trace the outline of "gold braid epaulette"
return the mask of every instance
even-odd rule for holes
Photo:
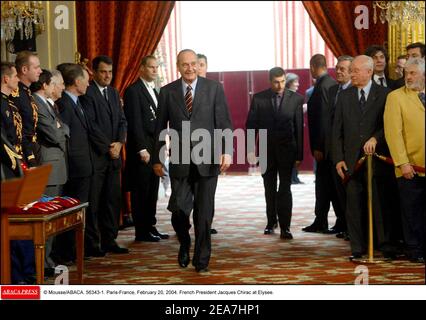
[[[22,118],[17,107],[12,100],[8,99],[8,103],[11,110],[12,110],[13,118],[14,125],[16,130],[17,142],[15,146],[16,151],[20,154],[22,154]]]
[[[19,86],[18,88],[14,90],[11,92],[11,96],[15,98],[20,96],[19,93]]]
[[[12,170],[15,170],[17,165],[17,163],[16,159],[22,159],[22,156],[21,156],[8,147],[6,144],[2,144],[4,145],[4,148],[9,157],[11,161],[12,166]]]

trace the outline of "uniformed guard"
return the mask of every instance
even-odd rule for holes
[[[39,165],[39,157],[38,153],[40,148],[37,142],[37,135],[36,131],[38,119],[38,109],[30,90],[31,83],[38,81],[41,73],[40,62],[36,52],[22,51],[17,54],[15,62],[19,80],[18,89],[12,92],[11,97],[12,102],[16,105],[22,118],[22,149],[24,160],[31,167]]]

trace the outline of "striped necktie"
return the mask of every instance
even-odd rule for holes
[[[185,104],[189,114],[190,116],[192,112],[193,97],[192,99],[192,87],[189,85],[188,84],[185,96]]]

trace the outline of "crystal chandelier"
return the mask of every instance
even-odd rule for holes
[[[14,39],[16,29],[20,32],[20,40],[33,38],[34,30],[33,24],[37,28],[36,32],[40,33],[45,30],[44,17],[44,13],[42,1],[1,1],[1,37],[6,41]]]
[[[415,23],[424,23],[425,13],[425,1],[373,1],[374,17],[374,23],[377,24],[377,15],[376,8],[380,9],[379,19],[383,25],[387,21],[390,25],[403,24],[403,25]]]

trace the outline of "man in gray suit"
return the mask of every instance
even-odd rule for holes
[[[159,158],[163,157],[159,153],[165,141],[160,141],[160,133],[167,128],[167,122],[171,131],[171,155],[169,168],[172,192],[169,203],[168,208],[172,213],[172,224],[177,234],[180,244],[178,259],[180,267],[186,267],[189,263],[189,251],[191,243],[191,239],[189,234],[190,224],[189,216],[194,208],[193,222],[195,230],[195,249],[192,263],[197,272],[207,272],[211,253],[211,236],[210,232],[214,207],[214,200],[219,172],[226,170],[230,166],[232,159],[232,143],[225,145],[225,149],[219,149],[215,143],[210,143],[211,149],[200,151],[205,153],[212,152],[207,160],[198,161],[194,155],[200,153],[199,147],[200,139],[193,136],[195,129],[202,129],[205,134],[202,139],[213,140],[214,129],[228,130],[232,134],[232,125],[228,108],[222,85],[218,82],[197,76],[197,55],[193,50],[185,49],[180,52],[177,57],[177,66],[182,78],[175,81],[163,87],[159,93],[158,113],[156,129],[156,146],[153,158],[153,170],[159,177],[164,175],[163,166]],[[187,141],[189,150],[185,150],[185,145]]]
[[[69,127],[61,121],[58,116],[54,105],[47,100],[53,97],[55,89],[55,84],[52,80],[52,73],[47,70],[42,70],[39,81],[32,83],[31,88],[35,102],[38,108],[38,117],[37,134],[40,147],[40,164],[52,164],[52,169],[44,194],[51,197],[62,196],[62,189],[67,180],[66,149],[67,139],[69,136]],[[52,246],[53,238],[48,238],[46,245],[46,255],[45,262],[46,270],[45,274],[49,276],[53,276],[53,269],[55,265],[50,256]]]

